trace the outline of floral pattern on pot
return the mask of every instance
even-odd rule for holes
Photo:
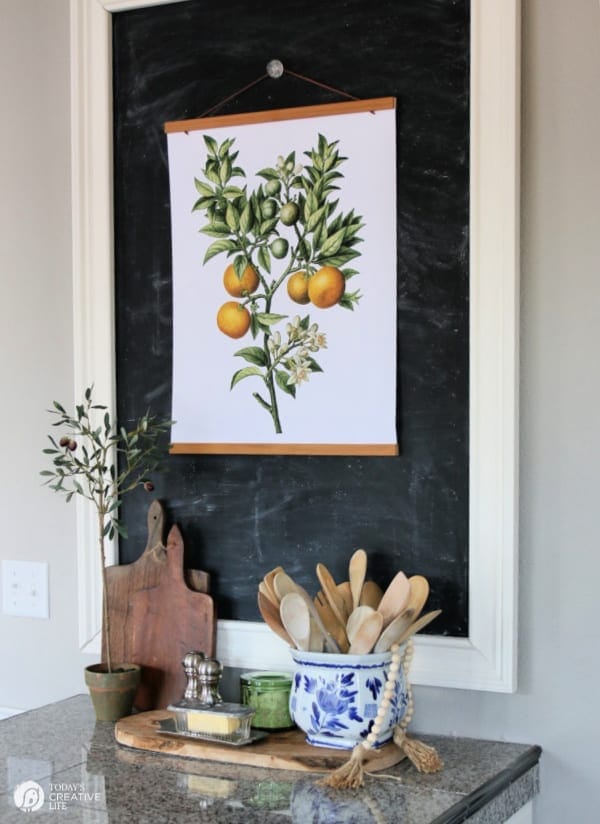
[[[318,653],[290,650],[295,666],[294,676],[290,698],[290,713],[294,721],[306,734],[307,742],[314,745],[344,749],[351,749],[366,737],[371,730],[383,692],[391,661],[391,653],[360,655]],[[380,746],[391,740],[394,726],[399,723],[404,715],[408,701],[408,696],[402,671],[400,669],[375,746]]]

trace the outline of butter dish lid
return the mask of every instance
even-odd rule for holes
[[[174,711],[180,713],[198,712],[204,715],[210,714],[221,715],[243,719],[255,714],[254,708],[234,702],[224,702],[212,705],[205,705],[189,700],[184,700],[175,704],[171,704],[166,708],[170,711]]]

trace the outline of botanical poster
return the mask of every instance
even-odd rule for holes
[[[185,131],[167,123],[171,210],[173,277],[173,451],[336,454],[396,454],[396,169],[395,108],[348,111],[348,103],[280,113],[269,112],[194,121]]]

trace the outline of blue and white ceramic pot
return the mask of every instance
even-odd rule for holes
[[[314,745],[342,749],[351,749],[367,737],[370,731],[383,695],[391,661],[391,652],[357,655],[308,652],[295,649],[290,649],[295,667],[290,699],[290,715],[299,728],[305,732],[307,742]],[[408,701],[408,697],[402,667],[396,679],[392,696],[375,746],[381,746],[391,740],[394,726],[403,718]]]

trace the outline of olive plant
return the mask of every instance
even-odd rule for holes
[[[108,672],[112,672],[112,663],[106,577],[106,539],[112,540],[116,534],[126,537],[128,532],[119,515],[123,495],[142,485],[149,493],[154,487],[148,476],[158,465],[162,455],[162,448],[159,439],[170,427],[171,421],[160,420],[148,412],[137,420],[132,428],[119,427],[112,419],[106,406],[92,403],[93,386],[85,389],[84,402],[76,406],[72,415],[56,400],[48,412],[57,418],[52,425],[66,433],[59,437],[48,435],[51,446],[44,449],[42,453],[51,456],[52,468],[41,471],[45,484],[55,491],[64,494],[67,502],[77,494],[95,506],[98,528],[98,541],[103,587],[103,632],[105,640],[106,661]]]

